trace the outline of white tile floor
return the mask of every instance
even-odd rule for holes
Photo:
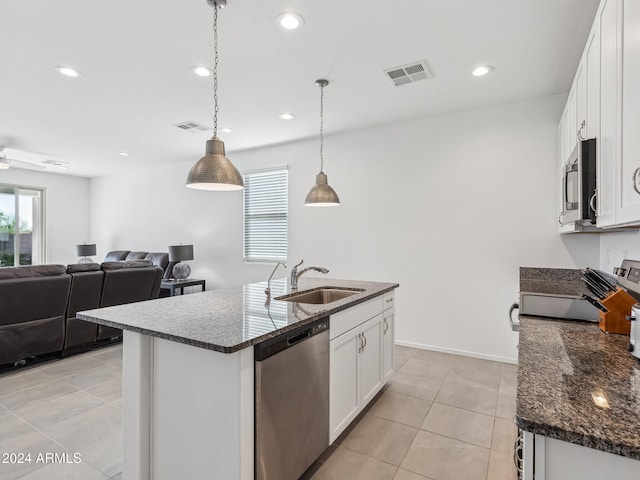
[[[314,480],[338,479],[342,480],[375,479],[404,480],[516,480],[512,454],[516,431],[512,419],[515,412],[516,366],[397,346],[396,351],[396,375],[368,411],[323,456],[305,476]],[[0,480],[104,480],[121,478],[122,460],[121,426],[122,418],[122,348],[118,345],[0,375],[0,455],[12,452],[32,455],[29,463],[0,463]],[[72,462],[74,453],[80,455],[80,463],[51,463],[37,462],[39,454],[56,453]]]

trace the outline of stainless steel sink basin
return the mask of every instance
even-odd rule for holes
[[[300,292],[286,295],[274,298],[277,300],[300,303],[315,304],[327,304],[350,296],[364,291],[364,289],[347,289],[336,287],[321,287]]]

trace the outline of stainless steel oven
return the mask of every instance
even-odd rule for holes
[[[577,222],[581,225],[595,225],[597,212],[596,202],[597,198],[596,179],[596,139],[579,140],[576,147],[570,155],[563,168],[562,212],[558,221],[563,225],[573,224]]]

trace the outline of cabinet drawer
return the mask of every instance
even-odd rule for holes
[[[383,295],[375,298],[330,316],[330,338],[331,340],[354,328],[379,314],[383,311]]]
[[[387,310],[394,307],[394,292],[392,291],[383,295],[383,301],[384,307],[383,305],[384,310]]]

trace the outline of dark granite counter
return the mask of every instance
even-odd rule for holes
[[[136,332],[225,353],[231,353],[256,344],[324,317],[346,309],[397,288],[399,284],[303,277],[299,281],[298,292],[322,286],[333,286],[341,288],[362,289],[362,291],[341,300],[322,305],[296,303],[276,300],[272,298],[290,293],[286,279],[271,280],[271,303],[265,306],[267,282],[158,299],[149,301],[91,310],[77,313],[78,318],[96,323]]]
[[[627,351],[629,337],[624,335],[611,335],[601,332],[597,325],[574,321],[546,320],[521,316],[519,352],[516,422],[520,428],[529,432],[640,460],[640,362]]]
[[[581,270],[577,269],[560,269],[528,267],[520,267],[519,276],[519,288],[520,292],[526,292],[556,295],[579,296],[579,293],[589,293],[581,279]]]

